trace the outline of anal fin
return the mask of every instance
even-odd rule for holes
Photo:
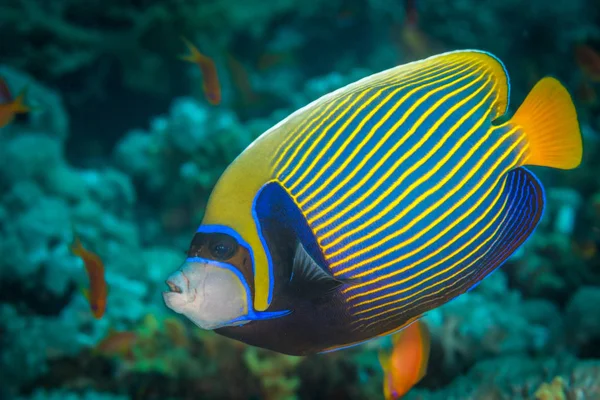
[[[509,200],[504,211],[507,217],[493,239],[493,245],[483,258],[478,262],[477,269],[474,279],[470,279],[470,287],[475,285],[497,268],[530,237],[542,216],[545,202],[543,189],[537,178],[527,168],[521,167],[508,172],[505,190]]]

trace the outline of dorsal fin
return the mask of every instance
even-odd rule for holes
[[[325,95],[293,113],[270,130],[274,134],[280,126],[285,126],[281,133],[293,131],[294,125],[303,122],[305,116],[314,112],[315,108],[320,108],[332,103],[338,103],[351,94],[361,92],[376,87],[380,88],[394,86],[411,81],[418,82],[429,76],[433,76],[447,70],[457,71],[475,67],[481,69],[481,73],[490,77],[492,82],[495,86],[498,96],[494,105],[495,112],[491,117],[495,119],[505,114],[508,110],[510,93],[510,83],[507,70],[501,60],[494,55],[485,51],[472,49],[447,52],[394,67],[365,77]]]
[[[413,79],[419,78],[419,70],[424,74],[430,74],[436,70],[441,70],[451,65],[461,65],[464,67],[482,67],[482,73],[491,77],[493,85],[495,82],[498,95],[495,106],[496,115],[492,115],[492,120],[505,114],[508,109],[510,93],[510,85],[507,71],[503,63],[494,55],[485,51],[468,49],[470,50],[458,50],[435,55],[425,59],[398,66],[367,77],[361,80],[347,86],[343,89],[348,90],[365,89],[377,85],[394,85],[400,83],[409,76]]]

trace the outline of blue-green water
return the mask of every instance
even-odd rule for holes
[[[478,49],[493,53],[504,62],[511,78],[511,114],[538,80],[547,75],[557,77],[572,94],[584,141],[583,163],[576,170],[535,169],[546,190],[547,209],[533,236],[498,270],[471,291],[424,315],[432,336],[428,374],[406,397],[413,399],[600,399],[600,6],[595,0],[527,1],[508,0],[404,1],[361,0],[307,1],[284,0],[94,1],[3,0],[0,5],[0,72],[14,96],[27,86],[25,101],[34,108],[0,130],[0,399],[381,399],[383,376],[377,354],[390,348],[389,337],[337,352],[294,358],[247,345],[195,327],[188,319],[169,310],[163,302],[164,281],[183,261],[210,194],[221,173],[248,144],[287,115],[323,95],[373,73],[442,52],[460,49]],[[108,293],[104,317],[95,320],[81,289],[90,285],[82,261],[70,252],[74,229],[86,248],[98,254],[104,263]],[[222,92],[221,104],[212,106],[205,100],[200,69],[177,58],[187,50],[180,37],[186,36],[215,61]]]

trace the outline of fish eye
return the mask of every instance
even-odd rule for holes
[[[214,234],[211,238],[209,244],[209,250],[212,257],[216,260],[224,261],[232,257],[236,253],[238,245],[236,240],[232,237],[228,235],[224,234]]]

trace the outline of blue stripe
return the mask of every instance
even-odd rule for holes
[[[186,262],[202,263],[209,264],[231,271],[237,277],[244,287],[248,309],[247,314],[241,316],[223,323],[222,326],[228,326],[240,321],[263,320],[277,318],[290,314],[290,310],[279,311],[275,312],[256,312],[253,307],[250,295],[251,292],[249,286],[240,270],[234,266],[230,264],[217,261],[200,257],[187,257]],[[229,233],[225,231],[216,231],[214,232]],[[208,232],[204,230],[198,230],[198,232]]]
[[[208,233],[223,233],[234,237],[240,245],[244,246],[248,251],[250,255],[252,263],[252,268],[253,276],[256,276],[255,266],[254,249],[233,229],[227,226],[221,225],[201,225],[197,230],[197,232]],[[273,263],[264,238],[260,229],[260,225],[255,211],[256,208],[254,204],[259,193],[257,195],[253,200],[252,213],[256,225],[256,229],[267,257],[269,272],[269,293],[267,302],[270,304],[272,300],[274,283],[273,280]],[[253,302],[248,304],[253,306],[248,309],[254,309]]]
[[[467,265],[490,249],[484,247],[464,260],[462,264],[447,272],[438,276],[432,280],[425,281],[425,280],[449,267],[457,262],[475,249],[480,243],[480,241],[475,241],[458,253],[440,265],[430,270],[399,285],[382,290],[366,296],[356,298],[353,302],[361,302],[367,299],[378,298],[386,294],[399,291],[417,284],[415,287],[405,292],[371,303],[360,306],[357,310],[370,308],[379,304],[392,302],[396,298],[405,298],[425,288],[429,287],[430,289],[418,295],[420,298],[426,296],[433,291],[441,289],[443,287],[431,287],[438,282],[456,273],[457,270]],[[430,267],[437,262],[446,257],[456,250],[456,247],[463,245],[465,241],[471,239],[472,235],[467,234],[454,246],[449,247],[433,258],[431,258],[424,263],[414,269],[379,282],[372,286],[366,286],[357,291],[369,290],[399,281],[410,277],[418,272]],[[499,209],[504,203],[506,195],[502,195],[498,201],[497,205],[491,210],[489,215],[494,215],[500,211]],[[471,230],[478,233],[488,222],[485,217],[482,221]],[[393,307],[403,306],[405,304],[414,302],[416,298],[412,298],[393,305]],[[469,274],[474,268],[479,268],[475,264],[470,270],[464,271],[461,275],[457,275],[457,280],[462,276]],[[497,227],[497,225],[491,225],[486,231],[492,233]],[[377,309],[370,313],[366,313],[365,315],[382,312],[386,309]],[[461,232],[463,228],[460,224],[455,233]],[[483,234],[481,238],[483,240],[490,236]],[[497,189],[500,189],[502,183],[499,183]],[[469,220],[466,224],[470,224],[473,220]],[[418,258],[410,261],[418,262]],[[484,205],[487,207],[491,201]],[[445,242],[439,241],[440,245]],[[498,222],[501,222],[501,215]],[[492,193],[492,199],[495,197]],[[356,292],[350,292],[354,295]]]
[[[382,210],[393,201],[400,197],[412,183],[429,171],[439,160],[442,156],[448,153],[451,149],[484,113],[483,108],[466,121],[431,158],[406,178],[404,182],[387,196],[379,205],[346,228],[348,230],[358,227],[370,219],[379,224],[396,216],[413,204],[417,198],[446,176],[450,169],[458,163],[472,146],[471,143],[485,134],[485,127],[473,134],[474,139],[465,142],[457,153],[447,161],[445,166],[423,183],[391,210],[386,213]],[[429,197],[428,201],[421,204],[395,224],[379,234],[357,246],[361,248],[383,240],[392,233],[397,231],[409,221],[421,214],[422,210],[436,201],[447,192],[453,183],[458,181],[472,170],[478,160],[475,155],[457,174],[455,178],[433,196]],[[439,135],[432,135],[404,164],[410,166],[423,158],[439,141]],[[448,120],[440,126],[439,132],[445,132],[453,126],[461,116],[472,108],[481,98],[477,97],[455,111]],[[368,197],[364,204],[369,205],[375,202],[377,197],[400,177],[406,168],[401,167],[393,174],[379,190]],[[434,113],[416,133],[414,139],[407,143],[407,149],[415,144],[425,133],[432,123],[438,119],[444,110]],[[369,228],[365,227],[328,250],[329,253],[335,252],[348,244],[360,239]],[[398,238],[394,242],[400,242],[413,236],[417,229],[414,228]],[[331,260],[336,261],[346,257],[355,249],[351,246],[347,251]],[[323,241],[324,246],[331,243],[335,237]],[[403,154],[406,150],[400,148],[397,154]],[[397,158],[393,157],[388,163],[394,163]],[[440,214],[436,214],[427,219],[434,219]],[[393,244],[377,250],[378,253]],[[349,201],[355,200],[357,196],[352,196]],[[367,257],[377,252],[371,252]]]
[[[526,198],[523,202],[522,208],[524,212],[519,214],[514,216],[511,222],[517,227],[511,229],[502,237],[505,241],[501,254],[500,261],[492,262],[487,267],[483,267],[487,264],[482,263],[478,279],[488,275],[503,264],[507,259],[525,243],[528,238],[532,236],[537,226],[543,215],[545,204],[545,196],[543,188],[541,184],[535,175],[525,168],[521,167],[511,172],[519,175],[523,177],[524,183],[519,189],[526,193]]]
[[[301,204],[316,190],[322,190],[321,195],[329,193],[340,181],[357,168],[357,166],[367,154],[381,139],[388,130],[403,116],[406,109],[431,89],[421,87],[426,84],[443,80],[445,76],[433,78],[427,78],[418,80],[392,96],[382,104],[385,98],[393,91],[406,82],[387,87],[379,96],[354,118],[348,127],[333,141],[328,149],[313,168],[316,171],[323,171],[326,163],[331,159],[357,126],[366,119],[367,115],[377,106],[381,106],[378,110],[353,137],[346,149],[339,155],[337,159],[298,199]],[[346,168],[341,168],[341,164],[347,160],[367,134],[393,107],[397,106],[401,98],[414,89],[419,89],[408,100],[391,115],[387,122],[382,125],[374,134],[371,140],[363,147]],[[404,126],[408,126],[416,121],[423,110],[422,106],[405,122]],[[399,130],[387,141],[394,144],[401,138],[405,131]],[[315,196],[303,208],[309,209],[316,201],[321,200],[323,196]],[[309,216],[315,215],[320,210],[330,204],[333,199],[329,198],[320,208],[313,212]],[[352,112],[348,112],[336,127],[344,124],[351,116]],[[306,184],[314,176],[310,173],[300,184]],[[325,182],[332,174],[338,177],[325,186]],[[324,143],[328,143],[333,137],[336,132],[332,130]],[[450,69],[450,74],[455,70],[456,66],[440,69],[439,73]],[[367,99],[377,91],[373,89],[363,99]],[[317,148],[312,153],[317,154]]]
[[[509,217],[498,233],[494,246],[486,249],[484,258],[457,277],[454,284],[446,285],[445,290],[437,294],[431,299],[432,293],[442,287],[436,287],[420,294],[415,298],[399,303],[393,304],[386,308],[413,305],[412,307],[394,311],[400,319],[406,319],[442,304],[450,298],[467,291],[504,263],[507,258],[530,236],[541,218],[544,207],[544,195],[543,190],[536,177],[524,168],[519,168],[510,172],[507,177],[506,196],[512,199],[511,205],[506,207],[504,211]],[[385,312],[385,307],[360,315],[364,317],[375,314]],[[435,281],[426,284],[431,285],[453,273],[453,272],[437,277]],[[409,292],[403,293],[401,297],[407,296],[415,291],[422,289],[423,284]],[[462,264],[466,265],[481,255],[481,251]],[[386,318],[386,313],[368,322],[369,324],[375,323],[377,319]],[[381,302],[375,302],[363,306],[363,308],[370,308]],[[415,282],[407,282],[401,286],[406,287],[411,285]],[[380,303],[390,302],[394,298],[388,298]],[[358,300],[363,302],[366,296]],[[489,230],[495,230],[493,225]],[[458,286],[455,284],[462,280]],[[463,278],[468,276],[468,280]]]
[[[286,168],[281,168],[277,173],[278,179],[282,181],[290,178],[290,180],[287,186],[292,186],[305,170],[303,168],[299,168],[294,176],[288,177],[300,162],[303,156],[307,153],[309,149],[314,143],[321,131],[334,121],[338,114],[347,110],[349,106],[361,93],[354,93],[339,100],[340,104],[344,101],[337,112],[332,111],[336,106],[319,118],[314,120],[307,128],[307,133],[319,128],[311,136],[311,140],[299,141],[298,147],[292,149],[292,153],[296,152],[295,156],[290,155],[291,159]],[[313,149],[312,153],[318,152],[319,147],[328,140],[339,127],[342,124],[338,122],[330,129],[327,135],[320,141],[320,145]],[[313,161],[308,159],[308,162]]]
[[[514,157],[509,157],[497,167],[495,172],[471,195],[466,197],[467,192],[476,184],[480,183],[487,169],[479,169],[466,183],[465,187],[452,194],[444,203],[431,210],[429,215],[424,215],[423,211],[433,206],[471,172],[485,151],[494,144],[490,141],[483,145],[449,181],[432,195],[421,200],[418,206],[413,209],[397,222],[372,238],[356,246],[366,246],[379,242],[377,248],[355,258],[351,258],[336,268],[343,269],[368,258],[375,257],[373,261],[352,272],[353,275],[360,272],[366,271],[381,264],[392,260],[416,249],[432,239],[439,231],[443,230],[450,224],[462,218],[489,189],[502,171],[514,162]],[[443,243],[460,232],[465,227],[481,212],[487,207],[494,194],[490,193],[485,201],[480,204],[470,215],[442,237],[438,239],[438,243]],[[418,196],[434,185],[437,181],[434,176],[428,181],[423,183],[418,192],[414,193],[406,203],[402,203],[395,209],[396,214],[415,202]],[[509,140],[504,144],[494,151],[489,160],[483,167],[496,161],[513,141]],[[448,208],[462,201],[463,203],[434,227],[430,225],[445,212]],[[407,264],[417,260],[424,254],[428,254],[431,250],[425,249],[402,262]],[[383,257],[379,257],[384,251],[404,242],[409,243]],[[405,232],[396,237],[395,233],[417,220],[418,216],[423,218]],[[387,218],[391,218],[395,213],[391,213],[382,217],[383,222]],[[441,170],[439,176],[445,175],[448,171]],[[350,253],[353,248],[346,250]],[[394,239],[387,239],[393,235]],[[461,246],[460,242],[454,246]],[[420,235],[422,236],[414,241]]]
[[[433,195],[421,201],[419,205],[397,222],[372,238],[357,245],[357,250],[373,243],[387,240],[388,236],[392,235],[409,224],[427,208],[436,202],[464,178],[475,166],[485,151],[489,149],[493,143],[490,141],[481,147],[466,163],[462,168],[458,170],[455,177],[451,179]],[[448,199],[445,205],[440,205],[421,221],[404,233],[389,241],[381,243],[374,249],[356,258],[351,258],[336,269],[342,269],[370,257],[376,257],[384,251],[398,244],[416,237],[450,206],[464,198],[465,193],[474,182],[479,182],[484,171],[480,171],[467,182],[467,187],[460,190]],[[420,239],[404,247],[385,257],[351,272],[352,275],[369,270],[384,262],[389,261],[416,248],[429,240],[447,225],[453,222],[483,194],[499,175],[491,176],[488,180],[477,192],[452,214],[446,217],[436,228],[432,229]],[[382,216],[377,222],[382,223],[395,216],[415,203],[418,196],[431,187],[448,173],[449,169],[461,159],[472,146],[468,140],[459,152],[449,160],[447,167],[443,168],[426,182],[422,183],[421,187],[410,195],[386,216]],[[446,237],[452,236],[462,226],[471,222],[467,220],[452,231],[447,233]],[[335,261],[347,256],[354,249],[350,247],[346,253],[334,258]],[[494,162],[500,152],[504,151],[503,147],[491,156],[490,162]],[[392,199],[400,195],[408,183],[397,190]],[[423,173],[431,164],[425,163],[422,169],[415,171]],[[474,138],[481,138],[484,132],[474,133]],[[439,152],[444,155],[448,148],[444,146]],[[360,235],[350,236],[350,239],[360,240]],[[484,203],[478,207],[482,210],[488,203]],[[332,251],[341,248],[342,244],[334,247]],[[498,174],[502,171],[502,166],[498,166]],[[514,160],[509,158],[506,164]],[[413,260],[406,260],[407,264]],[[417,254],[414,258],[420,258]],[[461,136],[455,135],[457,139]]]
[[[459,73],[453,78],[440,77],[426,80],[418,86],[435,81],[435,85],[417,89],[414,94],[405,99],[401,106],[376,130],[371,138],[360,150],[353,159],[345,168],[341,168],[341,164],[346,161],[352,150],[362,141],[373,125],[379,122],[392,107],[397,106],[398,101],[415,87],[411,86],[403,90],[388,101],[381,108],[371,119],[368,124],[356,135],[356,139],[352,149],[347,149],[329,169],[329,171],[322,175],[307,192],[310,193],[318,187],[322,194],[309,202],[304,208],[308,209],[318,200],[322,200],[323,196],[327,197],[320,207],[308,214],[309,219],[317,215],[337,200],[342,193],[332,196],[331,190],[353,172],[354,176],[346,186],[355,186],[359,180],[373,170],[376,163],[380,161],[390,148],[400,141],[418,120],[430,107],[431,103],[438,100],[450,91],[461,87],[461,82],[433,95],[426,101],[419,105],[397,129],[393,131],[385,143],[381,143],[383,138],[400,119],[406,116],[408,110],[425,95],[435,88],[449,83],[473,71],[473,67]],[[331,218],[343,220],[345,213],[351,213],[354,207],[347,207],[370,187],[368,183],[348,199],[316,221],[313,226],[318,227]],[[396,154],[402,154],[412,148],[421,138],[422,128],[396,150]],[[397,156],[392,156],[368,181],[375,182],[390,169],[391,165],[397,160]],[[365,165],[357,171],[358,166],[377,145],[382,145]],[[328,185],[323,187],[326,179],[333,174],[337,177]],[[331,149],[330,154],[326,155],[325,159],[331,158],[336,149]],[[435,117],[431,117],[427,119],[433,124]],[[449,75],[456,72],[452,71]]]

